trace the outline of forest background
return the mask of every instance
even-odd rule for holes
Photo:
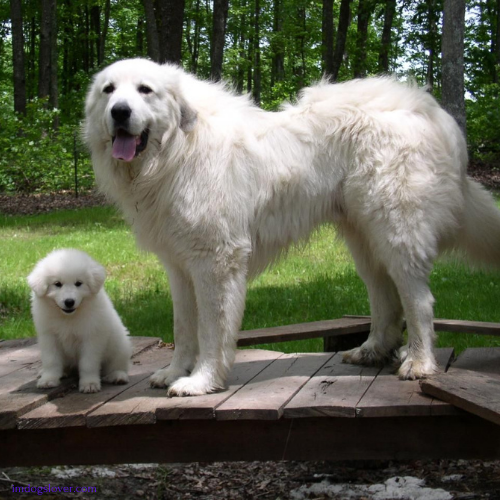
[[[325,73],[333,83],[378,74],[394,74],[402,80],[412,78],[429,89],[456,118],[467,135],[471,159],[486,163],[490,169],[500,168],[500,0],[127,0],[0,0],[0,193],[50,191],[93,188],[93,176],[88,155],[81,143],[80,129],[87,86],[97,70],[116,60],[131,57],[147,57],[159,62],[173,62],[204,79],[224,80],[238,92],[249,93],[258,106],[275,111],[284,100],[293,101],[301,88],[321,79]]]

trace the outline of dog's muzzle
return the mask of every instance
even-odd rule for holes
[[[111,109],[111,116],[113,120],[116,132],[112,139],[113,148],[112,153],[113,158],[127,162],[131,161],[146,148],[148,140],[149,133],[148,129],[143,130],[140,135],[134,135],[129,132],[130,118],[132,115],[132,110],[128,104],[122,102],[114,105]]]

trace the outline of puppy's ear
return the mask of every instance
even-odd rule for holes
[[[185,133],[191,132],[194,128],[196,124],[197,120],[197,111],[190,106],[182,95],[179,93],[174,97],[178,103],[180,107],[181,114],[180,127]]]
[[[32,290],[37,296],[42,297],[47,293],[48,289],[48,283],[46,277],[40,270],[37,265],[27,278],[28,284]]]
[[[106,276],[106,272],[104,267],[97,263],[95,263],[89,267],[88,272],[88,284],[92,294],[97,294],[102,287],[104,283]]]

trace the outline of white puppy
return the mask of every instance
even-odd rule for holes
[[[346,362],[376,365],[400,356],[399,376],[404,379],[424,378],[437,370],[433,349],[433,298],[428,284],[433,262],[441,251],[459,248],[489,263],[500,264],[500,214],[490,196],[466,176],[467,147],[459,127],[430,94],[414,85],[403,85],[390,78],[372,78],[333,85],[323,82],[304,90],[295,105],[287,105],[274,114],[257,108],[248,97],[236,96],[222,85],[201,81],[172,65],[160,65],[144,60],[122,60],[97,74],[87,96],[85,130],[99,187],[124,211],[142,247],[157,254],[168,272],[174,305],[175,354],[171,366],[152,375],[153,386],[169,386],[170,395],[197,395],[223,388],[235,354],[237,336],[244,310],[247,278],[266,268],[292,244],[305,239],[321,223],[335,224],[350,248],[369,293],[372,316],[371,334],[365,344],[343,355]],[[401,349],[403,316],[408,326],[409,345]]]
[[[79,391],[86,393],[98,392],[101,387],[101,373],[105,382],[119,384],[127,383],[129,362],[132,350],[128,332],[122,323],[103,287],[106,274],[103,267],[92,259],[84,252],[74,249],[61,249],[52,252],[39,261],[27,279],[32,291],[32,314],[37,333],[41,352],[42,368],[37,387],[46,388],[58,386],[65,370],[77,367],[79,374]]]

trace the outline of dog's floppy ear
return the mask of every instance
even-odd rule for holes
[[[197,118],[197,112],[190,106],[182,95],[179,93],[174,97],[178,103],[180,107],[181,114],[180,127],[185,133],[191,132],[194,128],[196,124]]]
[[[48,283],[45,275],[40,271],[39,266],[36,266],[34,270],[30,274],[27,278],[28,284],[32,290],[37,296],[42,297],[47,293],[48,289]]]
[[[93,264],[89,266],[88,271],[88,285],[92,293],[93,294],[97,294],[102,287],[104,283],[106,276],[106,272],[104,267],[98,263],[94,262]]]

